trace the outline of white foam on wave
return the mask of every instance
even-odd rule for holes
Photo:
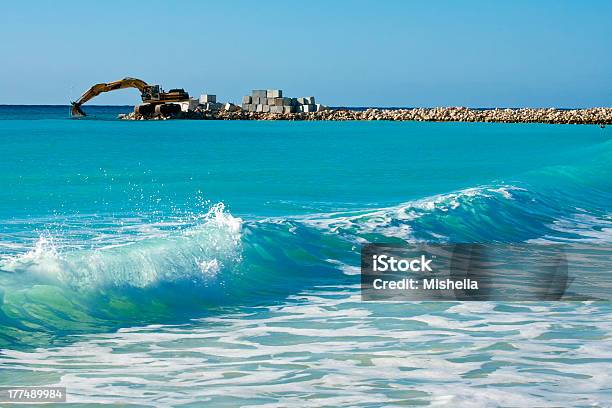
[[[414,239],[410,222],[415,220],[433,211],[448,212],[454,210],[476,198],[501,198],[507,200],[514,200],[512,191],[526,191],[522,188],[510,185],[504,185],[499,187],[485,186],[469,188],[450,193],[437,195],[417,200],[406,202],[395,206],[361,211],[357,213],[353,212],[342,212],[304,216],[298,219],[306,224],[331,233],[347,232],[354,233],[371,233],[380,234],[384,236],[412,240]]]
[[[48,232],[40,235],[33,248],[23,254],[8,256],[0,262],[0,270],[8,272],[16,272],[23,269],[27,269],[32,273],[41,275],[54,276],[58,275],[60,272],[58,261],[60,258],[60,253],[57,245],[53,237]]]
[[[612,214],[596,215],[587,213],[586,210],[577,208],[578,212],[569,216],[557,219],[547,226],[556,234],[547,234],[540,238],[528,241],[531,243],[540,243],[561,242],[584,243],[607,244],[612,243]]]
[[[26,253],[15,255],[0,261],[0,271],[34,275],[40,278],[52,279],[68,285],[83,288],[106,286],[121,286],[146,287],[164,281],[211,279],[218,273],[222,266],[236,264],[241,260],[241,229],[242,221],[225,211],[223,204],[218,204],[211,207],[196,225],[179,231],[168,231],[161,235],[157,231],[154,237],[89,250],[63,251],[49,234],[41,235],[33,248]]]
[[[509,304],[517,309],[512,312],[499,311],[497,303],[485,302],[449,303],[424,302],[398,303],[359,302],[358,288],[328,287],[313,289],[297,294],[281,304],[264,307],[258,306],[206,317],[184,325],[156,325],[123,329],[118,332],[86,336],[74,344],[25,352],[7,350],[0,363],[27,378],[46,373],[60,379],[55,385],[68,385],[70,402],[174,406],[183,404],[280,407],[293,406],[388,406],[411,405],[483,407],[492,406],[608,406],[610,399],[605,387],[610,381],[607,358],[612,346],[605,334],[610,332],[609,305],[602,303],[549,303]]]

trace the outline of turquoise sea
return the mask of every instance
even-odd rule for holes
[[[609,302],[361,302],[359,287],[359,250],[366,242],[582,242],[612,245],[612,127],[576,125],[394,122],[120,121],[114,118],[131,107],[89,107],[90,118],[68,120],[68,107],[0,106],[0,386],[58,385],[67,387],[69,404],[152,407],[221,407],[254,406],[271,407],[506,406],[612,406],[612,308]]]

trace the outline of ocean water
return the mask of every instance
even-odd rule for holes
[[[68,107],[0,107],[0,385],[66,385],[70,404],[114,403],[123,406],[260,406],[264,407],[309,406],[612,406],[612,318],[610,302],[361,302],[359,288],[359,245],[368,242],[569,242],[612,244],[612,129],[594,126],[466,123],[185,121],[127,122],[113,119],[130,107],[89,107],[90,117],[80,120],[67,119]]]

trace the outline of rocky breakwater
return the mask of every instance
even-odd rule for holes
[[[430,121],[453,122],[491,122],[514,123],[542,123],[565,124],[612,124],[612,108],[598,108],[565,110],[550,108],[484,109],[473,109],[462,107],[439,107],[437,108],[383,109],[369,109],[360,111],[352,110],[329,110],[312,114],[316,119],[325,120],[376,120],[399,121]]]
[[[193,112],[181,112],[172,116],[149,118],[133,113],[121,116],[122,119],[133,120],[162,119],[245,120],[312,120],[347,121],[355,120],[364,121],[382,120],[387,121],[429,121],[452,122],[487,122],[522,123],[579,124],[612,124],[612,108],[597,108],[564,110],[551,108],[547,109],[537,108],[497,109],[473,109],[461,107],[439,107],[437,108],[381,109],[353,110],[347,109],[329,109],[313,112],[280,113],[266,112],[253,112],[240,109],[236,110],[205,111]]]

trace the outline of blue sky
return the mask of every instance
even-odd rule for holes
[[[50,1],[11,2],[0,5],[0,104],[64,104],[77,97],[92,84],[132,76],[169,88],[183,87],[195,96],[205,92],[217,94],[219,99],[236,101],[253,88],[281,88],[290,96],[315,95],[322,104],[362,106],[515,106],[572,107],[612,105],[612,1],[432,1],[264,1],[151,1],[54,2]],[[136,90],[124,90],[100,96],[94,104],[130,104],[139,100]]]

